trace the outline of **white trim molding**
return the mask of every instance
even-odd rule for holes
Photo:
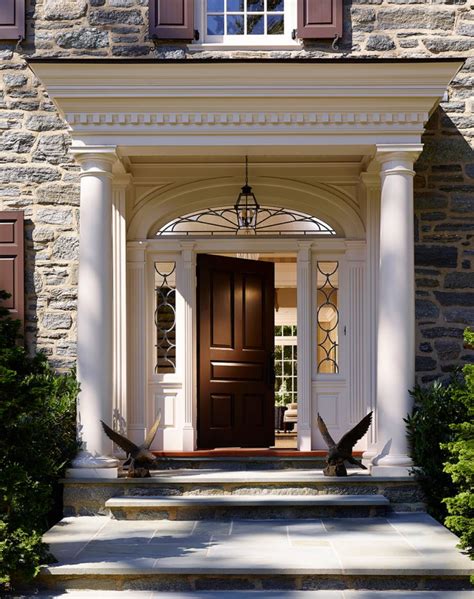
[[[85,145],[117,143],[124,154],[137,151],[139,146],[151,148],[192,147],[199,143],[221,146],[294,145],[372,145],[386,143],[418,142],[429,114],[442,98],[448,84],[462,65],[461,61],[438,62],[433,60],[423,61],[423,68],[416,62],[401,61],[389,64],[359,61],[321,62],[254,62],[224,61],[206,62],[189,60],[182,63],[153,62],[102,64],[92,61],[78,63],[32,62],[31,67],[70,126],[76,143]]]

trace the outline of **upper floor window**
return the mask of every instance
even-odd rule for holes
[[[296,8],[294,0],[203,0],[205,7],[205,41],[218,43],[222,42],[239,44],[248,43],[255,45],[262,44],[282,43],[291,40],[291,33],[294,29]]]
[[[343,0],[149,0],[150,32],[152,38],[167,40],[181,40],[232,45],[264,46],[299,44],[298,40],[313,39],[337,39],[342,36],[343,22]]]

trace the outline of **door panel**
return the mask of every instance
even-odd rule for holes
[[[229,447],[267,447],[274,444],[274,398],[272,357],[274,345],[274,267],[273,263],[237,259],[218,256],[198,255],[198,444],[200,448]]]

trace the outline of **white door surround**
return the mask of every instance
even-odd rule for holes
[[[300,185],[320,190],[321,206],[306,210],[337,228],[344,221],[353,223],[352,233],[346,229],[334,243],[344,245],[349,294],[365,291],[365,303],[350,306],[349,339],[366,334],[369,348],[348,366],[354,399],[351,417],[376,407],[376,425],[371,429],[367,454],[375,463],[373,471],[396,475],[407,472],[410,463],[402,419],[410,408],[408,389],[414,384],[414,294],[412,277],[405,275],[413,263],[412,211],[413,207],[412,175],[424,125],[462,63],[454,60],[410,61],[295,61],[242,63],[237,61],[129,62],[114,61],[105,65],[95,60],[79,63],[31,60],[31,66],[71,128],[76,153],[84,170],[81,191],[81,222],[97,222],[86,235],[86,242],[102,253],[92,269],[81,238],[80,280],[87,281],[92,271],[104,275],[100,288],[94,288],[94,307],[87,297],[86,284],[80,283],[78,312],[80,378],[83,390],[78,410],[86,452],[70,474],[75,475],[90,462],[95,472],[113,462],[101,459],[111,451],[95,420],[125,401],[136,422],[146,424],[145,406],[129,400],[138,392],[144,397],[146,382],[146,356],[132,355],[138,369],[128,369],[127,399],[124,395],[124,328],[111,327],[123,311],[124,251],[123,218],[127,224],[128,341],[147,325],[146,269],[149,252],[170,252],[169,240],[150,240],[150,232],[160,219],[152,213],[144,220],[135,215],[147,215],[145,186],[153,194],[153,169],[161,178],[160,197],[171,191],[168,214],[190,212],[195,206],[185,205],[187,180],[177,194],[165,160],[189,161],[192,156],[230,158],[247,155],[278,164],[278,156],[295,162],[292,183],[277,184],[279,164],[275,165],[269,186],[261,179],[262,194],[272,188],[280,202],[288,201],[288,191]],[[106,335],[99,348],[112,375],[100,380],[100,369],[88,363],[86,353],[96,345],[97,335],[90,335],[97,305],[101,316],[116,290],[123,289],[104,322]],[[193,446],[193,373],[192,349],[186,348],[181,360],[186,382],[184,389],[182,446]],[[322,249],[304,242],[291,251],[298,251],[298,309],[310,303],[310,255]],[[183,293],[193,294],[194,240],[186,240],[180,250]],[[187,174],[206,188],[213,205],[223,204],[225,180],[203,183],[195,163]],[[300,448],[309,448],[313,405],[303,402],[300,426]],[[298,173],[301,158],[319,161],[320,181],[308,181]],[[358,156],[358,180],[355,194],[348,193],[343,166]],[[194,337],[192,304],[185,301],[180,335]],[[310,370],[310,334],[298,335],[298,346],[305,350],[302,371]],[[132,175],[124,213],[117,210],[124,192],[123,175]],[[109,238],[113,229],[116,243],[105,246],[98,236]],[[303,382],[303,396],[310,396],[308,377]],[[245,251],[258,251],[251,243],[246,244]],[[113,185],[117,176],[122,179],[115,192]],[[164,162],[154,165],[152,156]],[[131,300],[137,309],[130,313]],[[365,370],[364,359],[372,365]],[[233,176],[226,183],[234,186]],[[377,303],[380,307],[377,327]]]

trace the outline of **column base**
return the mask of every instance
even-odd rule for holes
[[[302,427],[297,425],[296,427],[298,435],[298,451],[311,451],[311,429]]]
[[[196,440],[195,429],[192,427],[183,427],[182,437],[183,441],[182,442],[182,451],[194,451],[196,446]]]
[[[118,459],[106,456],[93,456],[85,451],[81,451],[72,462],[72,468],[67,469],[65,474],[66,478],[74,478],[78,479],[93,478],[108,478],[106,479],[118,478],[118,471],[119,461]]]
[[[397,455],[389,454],[379,458],[373,459],[371,470],[371,475],[375,476],[398,477],[413,476],[413,463],[410,457],[406,455]]]
[[[373,458],[375,458],[378,453],[376,450],[369,449],[369,450],[364,451],[363,455],[362,456],[362,464],[368,468],[372,467],[372,462]]]

